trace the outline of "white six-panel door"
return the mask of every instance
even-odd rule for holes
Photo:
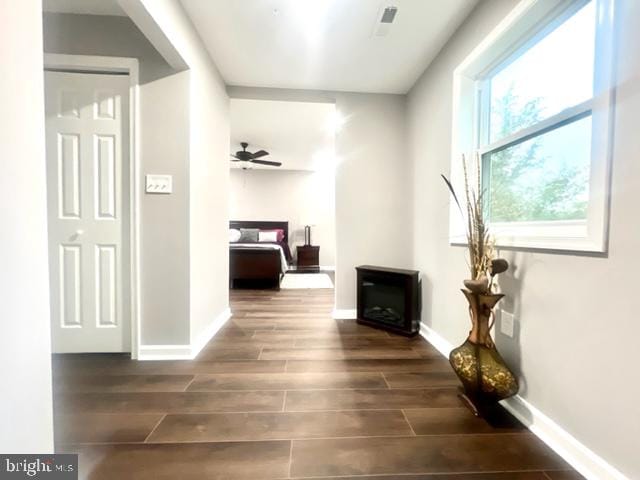
[[[47,71],[45,75],[46,107],[46,133],[52,326],[52,347],[54,352],[130,352],[129,265],[129,147],[129,76],[123,75],[55,72]]]

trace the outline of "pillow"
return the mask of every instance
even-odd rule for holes
[[[259,229],[245,228],[240,228],[241,236],[239,240],[239,242],[243,243],[247,243],[258,242],[258,237]]]
[[[263,232],[276,232],[277,234],[277,240],[274,241],[278,242],[282,242],[284,239],[284,230],[282,229],[266,229],[262,230],[259,231]]]
[[[260,243],[261,242],[277,242],[278,237],[278,233],[275,231],[259,231],[258,237]]]
[[[239,241],[241,237],[241,233],[240,230],[236,229],[229,229],[229,242],[231,243],[235,243]]]

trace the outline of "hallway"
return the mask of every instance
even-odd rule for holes
[[[54,395],[56,451],[80,453],[80,478],[111,479],[196,479],[361,478],[422,480],[562,480],[582,478],[532,434],[514,423],[508,428],[495,428],[472,416],[457,397],[457,381],[445,359],[421,338],[407,339],[359,325],[354,321],[332,320],[333,290],[231,291],[232,318],[193,361],[131,361],[123,355],[54,355]]]

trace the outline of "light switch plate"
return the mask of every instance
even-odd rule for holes
[[[172,176],[170,175],[146,174],[145,179],[145,192],[152,194],[172,194]]]
[[[501,309],[501,314],[500,329],[501,333],[512,338],[514,334],[514,315]]]

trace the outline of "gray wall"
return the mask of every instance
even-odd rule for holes
[[[640,432],[640,416],[637,356],[640,327],[635,299],[640,231],[637,208],[640,203],[640,136],[636,130],[640,119],[640,56],[636,53],[640,40],[640,1],[623,0],[618,3],[619,23],[618,85],[615,126],[609,254],[605,257],[509,251],[500,252],[514,267],[499,282],[506,296],[503,307],[516,313],[516,336],[512,339],[497,333],[497,344],[509,363],[515,367],[522,381],[522,396],[581,442],[631,478],[640,478],[640,458],[636,441]],[[516,4],[516,0],[493,0],[481,3],[448,43],[408,95],[409,145],[414,171],[414,263],[425,275],[423,286],[423,321],[454,345],[461,344],[469,328],[465,303],[459,291],[467,272],[464,249],[448,244],[449,195],[439,175],[449,172],[451,155],[452,71]]]
[[[356,283],[355,266],[369,264],[401,268],[411,268],[412,255],[411,179],[410,164],[406,151],[405,97],[400,95],[358,94],[337,94],[337,110],[346,120],[336,137],[336,150],[339,160],[336,177],[336,309],[356,309]]]
[[[338,159],[335,182],[336,276],[336,309],[356,309],[355,266],[362,264],[375,264],[402,268],[411,266],[412,255],[411,194],[411,168],[406,149],[406,98],[402,95],[368,94],[341,92],[235,87],[226,88],[232,98],[247,98],[271,100],[336,103],[336,111],[346,120],[336,136],[335,148]]]
[[[128,17],[114,16],[62,14],[46,12],[44,16],[43,30],[45,52],[83,55],[118,56],[134,57],[139,59],[141,63],[140,74],[140,83],[144,84],[176,73]]]
[[[0,382],[2,388],[0,403],[0,453],[53,453],[53,444],[48,257],[45,151],[41,3],[36,0],[0,0],[0,17],[4,21],[0,33],[0,62],[4,66],[0,80],[0,143],[2,150],[0,161],[0,250],[2,257],[0,272],[0,304],[2,309],[0,324]]]
[[[120,3],[138,24],[151,34],[150,20],[159,28],[189,69],[189,96],[186,102],[189,107],[189,211],[188,222],[189,246],[188,250],[189,286],[189,332],[191,346],[201,346],[226,317],[228,309],[228,261],[229,131],[229,101],[222,78],[178,0],[134,0]]]
[[[173,195],[142,195],[140,204],[141,328],[140,337],[142,345],[153,344],[164,345],[187,344],[190,340],[189,315],[189,94],[190,71],[174,72],[128,17],[60,14],[46,13],[44,17],[44,50],[48,53],[56,53],[131,57],[138,58],[140,65],[140,191],[144,193],[144,175],[150,173],[173,174]]]

